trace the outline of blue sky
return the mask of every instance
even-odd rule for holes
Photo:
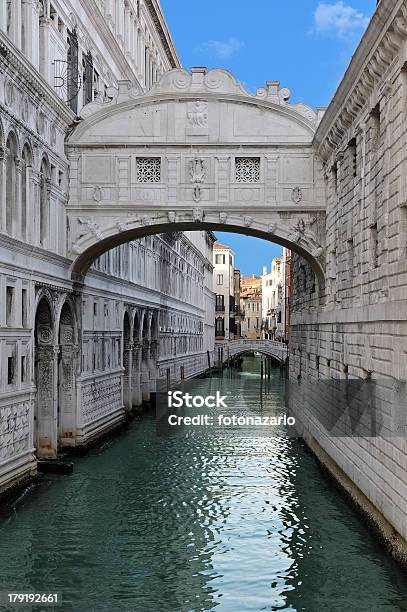
[[[252,92],[269,80],[280,80],[282,87],[289,87],[292,93],[291,102],[305,102],[314,107],[327,105],[334,93],[376,5],[376,0],[284,0],[253,0],[249,3],[245,0],[207,0],[199,2],[188,0],[161,0],[161,4],[177,49],[184,67],[199,66],[228,68]],[[280,254],[281,248],[266,242],[235,235],[218,234],[219,239],[231,245],[237,253],[238,263],[244,273],[260,272],[263,265],[268,265],[272,257]]]

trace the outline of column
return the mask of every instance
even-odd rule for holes
[[[132,365],[133,347],[133,343],[127,340],[124,340],[123,363],[124,370],[123,383],[123,398],[124,404],[126,411],[130,413],[132,410]]]
[[[38,246],[40,242],[39,229],[39,224],[40,212],[39,208],[40,180],[40,173],[32,167],[30,175],[32,187],[30,191],[30,204],[27,213],[27,241]]]
[[[148,363],[149,368],[150,384],[150,393],[155,395],[156,391],[157,371],[158,346],[158,343],[155,339],[150,342],[150,347]]]
[[[37,406],[36,413],[36,427],[37,433],[35,443],[37,450],[37,456],[41,458],[56,458],[57,454],[57,408],[58,396],[57,391],[59,347],[49,346],[40,346],[36,348],[37,356],[37,389],[36,402]]]
[[[21,158],[16,157],[15,160],[16,177],[15,192],[15,209],[13,215],[13,224],[12,233],[14,237],[19,238],[21,237],[21,196],[22,166],[22,162]]]
[[[7,171],[7,149],[4,147],[0,147],[0,212],[1,216],[0,221],[0,229],[2,232],[6,232],[6,210],[7,206],[6,199],[6,193]]]
[[[132,400],[133,407],[138,407],[142,405],[141,375],[142,349],[141,344],[136,341],[133,345],[132,375]]]
[[[142,402],[150,402],[150,380],[149,367],[150,345],[150,340],[144,340],[142,348],[141,374],[141,382]]]
[[[50,69],[49,60],[49,35],[51,23],[51,20],[48,15],[46,15],[40,19],[39,32],[39,70],[48,83],[50,74],[49,73]]]

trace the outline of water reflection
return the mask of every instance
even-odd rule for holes
[[[287,434],[281,426],[269,437],[257,437],[243,428],[237,432],[226,428],[183,428],[171,437],[157,437],[153,415],[148,415],[139,423],[134,423],[128,432],[75,463],[73,476],[50,476],[19,502],[14,512],[0,522],[0,590],[28,590],[62,592],[64,599],[63,610],[72,611],[180,612],[199,611],[239,612],[267,610],[305,610],[311,612],[338,610],[388,612],[407,610],[407,580],[394,563],[385,555],[362,522],[322,474],[300,442]],[[221,387],[232,396],[231,412],[268,414],[280,411],[283,392],[279,369],[274,370],[269,386],[264,386],[262,404],[259,397],[259,359],[246,357],[243,371],[225,371]],[[194,393],[207,394],[220,387],[217,379],[202,379],[191,382]]]

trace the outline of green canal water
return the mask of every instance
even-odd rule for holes
[[[62,611],[188,612],[193,611],[241,612],[285,610],[315,612],[388,612],[407,611],[407,577],[381,548],[369,530],[319,468],[302,444],[283,427],[273,428],[266,434],[241,428],[183,428],[166,437],[157,436],[154,415],[146,415],[119,436],[74,462],[74,473],[69,476],[45,476],[39,486],[26,492],[0,519],[0,591],[62,593]],[[189,391],[205,395],[220,387],[228,397],[229,408],[222,413],[274,415],[281,412],[283,388],[278,368],[274,370],[260,400],[259,358],[246,357],[241,371],[224,371],[223,380],[204,378],[189,382]]]

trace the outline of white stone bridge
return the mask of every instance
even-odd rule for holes
[[[271,340],[264,340],[236,339],[238,340],[224,341],[217,341],[215,347],[215,356],[218,364],[225,363],[229,358],[249,352],[258,352],[264,355],[272,358],[280,364],[285,364],[288,357],[288,349],[286,344]]]

